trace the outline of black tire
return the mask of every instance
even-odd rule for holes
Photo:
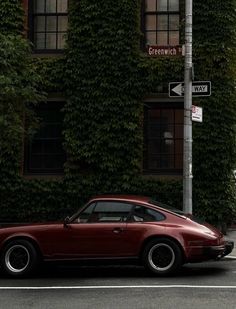
[[[1,267],[4,273],[13,277],[23,277],[27,276],[31,274],[35,271],[39,261],[39,257],[35,248],[29,241],[21,239],[17,239],[19,240],[14,240],[9,243],[5,246],[1,255]]]
[[[166,238],[161,238],[159,239],[155,239],[149,242],[144,249],[143,253],[143,257],[144,265],[153,273],[159,275],[164,275],[171,274],[177,270],[182,266],[183,262],[183,257],[181,249],[178,244],[171,240]]]

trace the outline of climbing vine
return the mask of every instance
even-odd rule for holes
[[[20,46],[13,44],[22,55],[11,53],[13,72],[27,72],[27,68],[31,69],[27,82],[31,87],[32,93],[22,96],[21,102],[38,101],[39,89],[45,92],[63,91],[66,99],[64,110],[64,147],[67,154],[64,177],[58,180],[26,180],[19,174],[19,170],[22,142],[20,125],[9,152],[4,156],[1,151],[0,163],[9,171],[1,183],[0,190],[4,202],[1,206],[4,216],[23,220],[46,219],[77,209],[89,196],[100,193],[130,193],[152,195],[162,201],[182,208],[182,181],[166,181],[151,177],[142,177],[143,133],[143,100],[149,93],[158,93],[159,89],[167,89],[169,82],[183,80],[184,62],[182,57],[149,58],[140,46],[143,36],[140,26],[141,22],[141,1],[133,0],[108,1],[82,0],[70,2],[67,47],[63,57],[55,58],[31,58],[23,64],[20,57],[29,53],[26,41]],[[193,167],[194,173],[193,188],[193,202],[194,212],[217,224],[230,221],[235,213],[235,186],[232,180],[232,171],[235,167],[235,96],[235,1],[206,1],[200,0],[194,3],[193,61],[196,80],[210,80],[212,84],[212,97],[194,99],[194,104],[204,107],[204,122],[193,124]],[[3,0],[0,5],[0,12],[12,12],[1,16],[0,29],[14,33],[14,39],[22,31],[23,13],[18,1]],[[20,114],[14,112],[8,122],[16,124],[21,121]],[[25,91],[25,81],[19,85],[19,91]],[[8,148],[10,144],[9,138],[2,143]],[[8,83],[6,78],[1,78],[0,82]],[[1,68],[4,64],[4,56],[0,61]],[[24,66],[25,71],[20,68],[18,63]],[[6,52],[12,50],[5,47]],[[5,40],[9,34],[4,34]],[[36,71],[38,75],[32,75]],[[15,5],[12,10],[13,1]]]

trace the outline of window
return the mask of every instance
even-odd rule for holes
[[[165,220],[165,216],[159,212],[156,211],[142,206],[135,206],[134,210],[131,217],[132,221],[139,222],[148,222],[161,221]]]
[[[113,222],[121,222],[126,221],[128,216],[130,213],[133,206],[131,204],[119,202],[110,202],[106,201],[102,202],[103,201],[96,203],[96,207],[94,204],[91,205],[80,214],[78,218],[78,222],[91,222],[95,223],[102,222],[100,223]]]
[[[174,105],[174,102],[168,106],[167,104],[150,103],[145,105],[144,118],[144,172],[151,173],[165,173],[169,174],[174,173],[178,174],[182,173],[183,161],[183,108],[178,104]]]
[[[144,0],[145,5],[144,12],[144,28],[146,45],[170,46],[174,46],[179,45],[179,27],[180,19],[179,0]]]
[[[64,48],[67,29],[68,17],[68,0],[33,0],[29,2],[31,6],[30,9],[30,37],[34,45],[35,51],[53,51],[53,52],[62,50]]]
[[[39,128],[33,133],[31,138],[26,142],[25,147],[25,174],[63,174],[63,165],[65,161],[65,153],[62,146],[63,139],[62,138],[62,127],[63,115],[61,111],[62,104],[58,102],[48,102],[47,104],[43,103],[37,108],[36,113],[40,121]]]

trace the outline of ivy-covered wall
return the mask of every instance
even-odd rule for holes
[[[194,42],[194,56],[196,80],[210,80],[212,84],[212,95],[208,98],[200,99],[196,97],[196,103],[203,107],[203,124],[194,124],[193,138],[194,136],[193,159],[194,178],[193,182],[194,190],[194,207],[209,220],[215,222],[226,222],[231,219],[232,213],[235,213],[235,182],[233,178],[232,171],[235,167],[235,161],[236,157],[235,148],[236,135],[235,130],[236,103],[235,80],[235,61],[236,57],[235,48],[236,37],[235,28],[235,1],[194,1],[194,34],[193,38]]]
[[[102,1],[88,0],[70,1],[68,39],[68,45],[63,58],[32,58],[26,67],[33,67],[41,78],[35,88],[35,92],[63,90],[66,98],[64,126],[64,145],[68,159],[65,165],[65,176],[59,180],[27,180],[20,174],[20,162],[21,146],[15,149],[8,138],[1,142],[12,149],[12,159],[5,157],[0,153],[0,161],[8,170],[0,180],[1,206],[1,220],[39,220],[52,219],[72,212],[92,195],[102,193],[134,193],[155,196],[161,201],[182,207],[182,181],[162,181],[154,177],[142,176],[143,118],[143,99],[151,93],[157,93],[161,85],[167,86],[169,82],[183,80],[183,57],[150,58],[139,48],[142,35],[140,28],[141,0],[106,0]],[[195,80],[212,80],[212,97],[194,100],[195,104],[204,107],[204,123],[194,125],[194,146],[193,157],[194,161],[193,202],[194,213],[199,214],[212,222],[222,224],[233,217],[235,207],[235,189],[232,180],[232,170],[235,166],[235,116],[236,112],[234,83],[235,79],[235,19],[234,1],[199,1],[194,4],[194,48]],[[6,11],[13,3],[19,6],[19,10],[14,9],[11,14],[1,16],[0,30],[8,27],[15,20],[21,20],[22,12],[19,1],[2,0],[0,4],[0,12]],[[11,59],[16,59],[12,52]],[[18,143],[23,142],[20,137]],[[17,160],[18,164],[11,164]]]

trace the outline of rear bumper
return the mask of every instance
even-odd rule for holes
[[[234,247],[234,242],[232,241],[226,241],[226,245],[224,257],[225,256],[229,254],[233,251]]]
[[[189,248],[188,253],[188,262],[198,262],[216,259],[220,259],[227,255],[231,253],[234,247],[234,242],[232,241],[226,241],[221,245],[216,246],[198,247],[193,247]]]
[[[232,241],[226,241],[224,245],[216,246],[215,246],[204,248],[204,255],[208,256],[211,259],[219,259],[231,253],[234,247],[234,242]]]

